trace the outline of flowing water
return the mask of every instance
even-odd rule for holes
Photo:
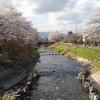
[[[89,100],[87,95],[80,82],[78,81],[77,76],[78,72],[83,70],[83,69],[79,64],[72,60],[58,53],[47,48],[42,47],[40,48],[45,49],[45,52],[40,54],[40,63],[39,61],[35,67],[35,70],[40,73],[40,77],[41,76],[38,81],[37,86],[36,85],[34,91],[33,89],[32,98],[30,99],[35,100]]]

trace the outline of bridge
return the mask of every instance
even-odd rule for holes
[[[56,42],[38,42],[38,45],[45,45],[43,44],[47,45],[51,45],[55,43]]]

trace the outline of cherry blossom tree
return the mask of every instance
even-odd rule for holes
[[[99,45],[100,45],[100,8],[97,8],[92,14],[88,20],[86,22],[85,27],[83,31],[83,41],[86,42],[86,43],[92,45],[90,44],[95,44],[95,43]]]
[[[38,36],[37,31],[36,29],[32,27],[31,22],[30,22],[24,17],[23,17],[22,13],[21,13],[15,9],[12,5],[8,5],[8,4],[1,3],[0,6],[0,41],[4,40],[5,39],[9,40],[13,39],[17,39],[17,37],[19,37],[26,41],[26,42],[30,42],[31,41],[33,43],[38,41],[38,40],[39,34]]]
[[[32,27],[32,26],[31,22],[27,21],[29,20],[23,16],[22,13],[21,13],[12,6],[13,5],[8,4],[0,3],[0,54],[1,54],[6,57],[6,58],[10,60],[9,61],[13,62],[14,66],[16,65],[18,68],[18,66],[21,67],[23,62],[28,63],[28,61],[34,60],[32,59],[35,58],[38,52],[37,53],[37,49],[35,45],[41,38],[40,38],[38,33],[36,29]]]
[[[48,39],[50,41],[54,41],[58,42],[60,38],[60,34],[57,30],[56,32],[51,32],[53,33],[49,34]]]

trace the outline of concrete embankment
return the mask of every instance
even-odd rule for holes
[[[95,88],[96,87],[99,91],[100,89],[100,69],[95,67],[90,63],[92,62],[87,59],[84,59],[81,57],[76,56],[78,57],[74,57],[68,56],[78,62],[84,69],[89,71],[91,74],[88,78],[89,78],[89,80],[95,84],[93,84]]]
[[[100,71],[95,72],[94,74],[90,75],[89,79],[93,82],[97,84],[94,84],[96,88],[100,90]]]
[[[29,72],[33,71],[33,69],[39,58],[39,56],[34,60],[33,64],[26,69],[24,69],[24,68],[20,70],[16,73],[13,72],[10,76],[6,78],[5,76],[8,76],[6,74],[10,75],[8,74],[12,72],[12,69],[10,72],[8,69],[9,72],[5,73],[7,70],[6,70],[0,71],[3,73],[5,74],[4,75],[0,74],[0,78],[5,78],[5,80],[1,81],[0,82],[0,86],[2,89],[2,91],[0,91],[0,96],[2,93],[2,92],[7,90],[18,83],[18,82],[22,80],[26,77],[27,77],[28,73]]]
[[[19,82],[20,81],[27,75],[26,72],[27,71],[23,71],[20,75],[15,75],[17,76],[12,77],[3,83],[2,85],[6,91],[8,89]]]
[[[2,96],[0,100],[2,99],[3,100],[30,100],[32,91],[33,89],[33,85],[35,85],[36,84],[39,77],[39,74],[37,72],[33,71],[34,72],[30,72],[26,75],[28,76],[26,77],[22,80],[16,85],[11,88],[5,92]]]

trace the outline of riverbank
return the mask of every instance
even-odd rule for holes
[[[33,65],[34,67],[37,62],[39,58],[39,52],[37,47],[34,47],[31,53],[29,54],[31,55],[26,58],[28,59],[22,59],[24,60],[20,61],[21,60],[14,62],[7,58],[2,54],[0,54],[0,94],[2,94],[2,92],[8,89],[17,83],[24,78],[27,74],[27,72],[31,71],[32,68],[33,70]]]
[[[13,73],[13,75],[7,79],[6,80],[6,81],[1,82],[0,87],[1,85],[0,92],[0,100],[1,100],[1,99],[3,95],[4,94],[8,91],[9,91],[8,94],[11,90],[11,94],[12,93],[16,93],[17,90],[14,92],[12,90],[17,87],[18,88],[20,84],[20,82],[25,82],[23,81],[27,82],[24,80],[26,80],[29,75],[30,77],[30,74],[35,72],[34,69],[35,66],[38,61],[39,57],[39,55],[36,55],[38,56],[34,59],[32,64],[31,65],[30,67],[29,65],[27,70],[25,69],[18,70],[20,71],[16,73]],[[25,84],[22,85],[25,86]],[[10,99],[13,100],[13,99],[14,98]],[[3,100],[5,100],[4,98]],[[15,98],[14,100],[16,100]],[[12,98],[12,95],[11,96]]]
[[[100,50],[98,50],[86,47],[82,46],[72,45],[57,43],[54,44],[48,47],[58,52],[68,56],[75,57],[83,57],[81,58],[86,59],[91,62],[91,65],[96,68],[100,68]]]
[[[58,43],[56,43],[52,45],[48,48],[50,48],[58,52],[63,54],[68,57],[74,60],[80,64],[84,69],[89,71],[91,74],[89,77],[90,81],[93,82],[94,82],[94,86],[100,90],[100,79],[99,77],[100,73],[99,75],[100,71],[100,50],[98,50],[86,47],[73,45],[64,44]]]

